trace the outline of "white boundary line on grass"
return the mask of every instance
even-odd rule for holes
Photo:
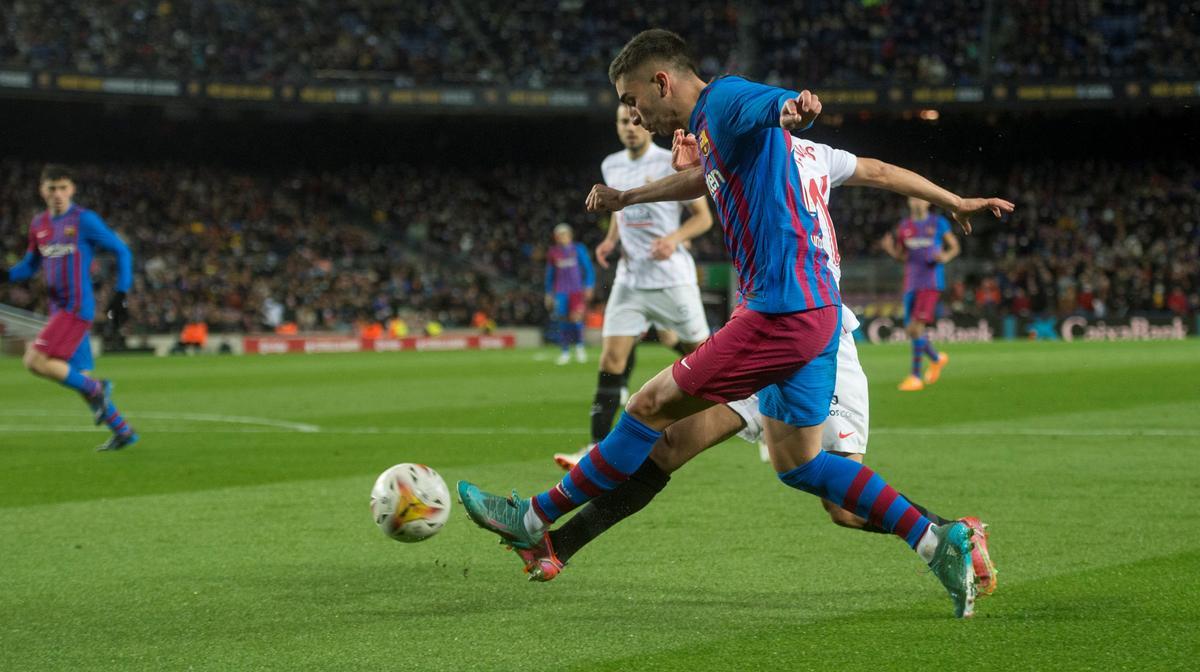
[[[196,429],[175,427],[155,428],[147,431],[152,434],[229,433],[313,433],[339,435],[450,435],[473,436],[498,435],[533,435],[568,436],[582,433],[580,428],[523,427],[360,427],[324,428],[317,425],[261,417],[219,414],[137,411],[129,414],[136,419],[211,423],[217,425]],[[1111,429],[1070,429],[935,427],[924,428],[879,428],[871,430],[874,434],[909,436],[989,436],[1012,437],[1136,437],[1145,436],[1170,437],[1200,437],[1200,430],[1155,428]],[[100,431],[96,428],[80,425],[0,424],[0,431],[21,432],[51,432],[76,433]],[[0,416],[33,418],[37,417],[78,419],[81,414],[77,412],[15,409],[0,409]],[[223,427],[219,425],[243,425],[239,427]]]
[[[260,417],[216,414],[138,411],[136,417],[142,419],[177,421],[190,421],[214,423],[248,425],[287,430],[292,432],[311,433],[320,432],[321,428],[316,425]],[[78,418],[84,413],[63,411],[8,409],[0,409],[0,416],[21,417],[48,417]],[[77,429],[49,427],[43,427],[47,431],[84,431],[83,428]],[[0,424],[0,428],[6,427]]]

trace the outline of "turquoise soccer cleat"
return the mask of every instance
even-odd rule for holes
[[[138,442],[140,438],[138,434],[132,430],[122,434],[114,434],[104,443],[96,447],[96,451],[100,452],[119,451]]]
[[[959,619],[973,616],[976,590],[971,554],[971,529],[960,521],[951,524],[934,527],[933,532],[939,541],[929,568],[946,589],[955,605],[955,614]]]
[[[531,507],[530,501],[518,497],[515,491],[507,498],[485,492],[469,482],[460,480],[457,485],[459,497],[468,515],[476,525],[499,536],[507,543],[516,548],[528,549],[536,547],[541,540],[541,534],[533,535],[526,530],[524,523],[525,514]]]

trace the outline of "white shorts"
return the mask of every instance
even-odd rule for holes
[[[853,335],[843,329],[840,339],[837,361],[837,378],[828,418],[822,427],[822,449],[829,452],[865,454],[867,445],[869,425],[869,405],[867,379],[860,363]],[[756,395],[748,399],[732,402],[726,405],[746,421],[746,427],[738,433],[739,437],[754,444],[763,439],[763,423]]]
[[[710,333],[698,285],[693,284],[659,289],[636,289],[624,284],[615,284],[605,308],[602,336],[639,336],[648,330],[651,324],[675,332],[683,342],[697,344],[707,339]]]

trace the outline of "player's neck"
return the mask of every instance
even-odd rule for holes
[[[690,75],[677,84],[678,93],[681,103],[682,118],[678,120],[677,128],[687,128],[700,97],[701,92],[709,85],[696,75]]]
[[[50,213],[52,217],[59,217],[65,214],[70,211],[73,206],[73,202],[68,201],[62,210],[57,210],[50,206],[47,207],[48,212]]]
[[[637,160],[644,156],[649,149],[650,141],[647,141],[639,147],[635,148],[627,148],[627,154],[631,160]]]

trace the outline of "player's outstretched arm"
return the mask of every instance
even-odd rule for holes
[[[594,185],[586,200],[587,212],[616,212],[629,205],[667,201],[692,201],[705,196],[707,192],[701,167],[670,175],[645,185],[626,191],[621,191],[602,184]]]
[[[921,198],[950,212],[953,219],[960,224],[967,235],[972,231],[971,218],[980,212],[988,211],[998,218],[1015,210],[1015,205],[1007,200],[996,198],[964,198],[939,186],[922,176],[904,168],[871,158],[859,157],[853,176],[846,181],[845,185],[874,187],[907,196]]]

